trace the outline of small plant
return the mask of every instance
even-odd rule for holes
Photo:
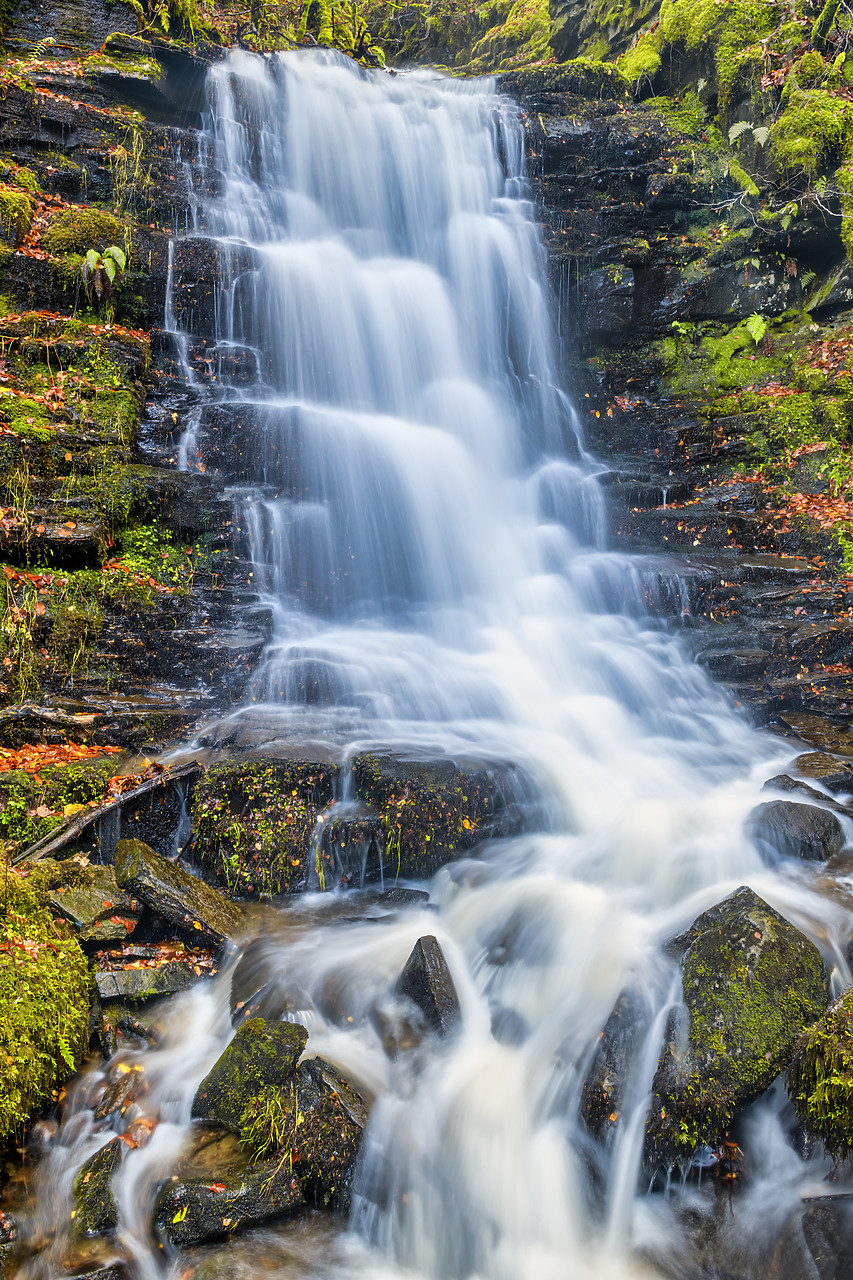
[[[757,347],[762,342],[767,334],[768,326],[767,322],[760,313],[755,312],[745,320],[746,328]]]
[[[126,269],[127,259],[125,251],[115,244],[104,249],[103,254],[92,248],[87,251],[80,265],[80,273],[87,296],[91,299],[109,304],[112,297],[115,283]]]
[[[746,133],[751,133],[756,146],[764,147],[769,139],[770,135],[770,128],[765,126],[755,126],[749,122],[741,121],[732,125],[728,133],[729,144],[732,144]]]

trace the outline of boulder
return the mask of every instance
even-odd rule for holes
[[[789,1062],[799,1037],[825,1010],[829,991],[827,977],[817,948],[789,922],[747,887],[743,887],[699,917],[678,943],[685,948],[682,960],[683,1007],[671,1020],[654,1079],[646,1138],[649,1158],[666,1163],[690,1155],[700,1143],[714,1146],[727,1132],[737,1109],[757,1099]]]
[[[241,1026],[228,1046],[199,1086],[192,1104],[192,1117],[210,1121],[236,1131],[240,1130],[242,1117],[248,1103],[271,1087],[280,1088],[291,1079],[309,1035],[304,1027],[290,1022],[268,1023],[262,1018],[252,1018]]]
[[[825,861],[839,852],[844,845],[844,833],[838,817],[817,806],[789,801],[772,801],[753,808],[746,821],[746,830],[765,859],[772,862],[782,856],[814,861]]]
[[[244,910],[228,900],[215,889],[162,857],[139,840],[122,840],[117,843],[115,858],[116,879],[120,887],[142,901],[158,914],[184,930],[196,931],[215,944],[239,940],[248,930],[248,921]]]
[[[330,1207],[348,1214],[350,1206],[350,1189],[352,1177],[369,1113],[367,1102],[333,1066],[320,1057],[302,1063],[296,1073],[295,1094],[302,1122],[296,1130],[291,1155],[294,1170],[298,1175],[308,1201],[316,1207]]]
[[[85,869],[77,881],[65,886],[59,885],[47,896],[51,906],[78,930],[77,937],[80,942],[97,942],[124,941],[134,930],[140,918],[139,903],[117,885],[114,868],[109,866],[94,866]]]
[[[99,1235],[115,1228],[117,1224],[117,1211],[111,1188],[112,1178],[121,1161],[123,1144],[121,1138],[115,1137],[93,1155],[81,1168],[74,1182],[74,1195],[75,1207],[72,1213],[74,1235],[88,1237]]]
[[[849,760],[845,761],[837,759],[825,752],[815,751],[801,754],[794,759],[792,767],[799,776],[818,782],[834,793],[844,793],[853,791],[853,769]]]
[[[814,1203],[804,1203],[795,1210],[770,1251],[762,1258],[761,1275],[769,1280],[846,1280],[853,1272],[853,1204],[846,1195]]]
[[[249,761],[237,759],[212,767],[196,786],[191,803],[196,849],[204,867],[230,890],[246,894],[285,894],[305,889],[314,870],[314,860],[310,853],[311,838],[319,814],[332,802],[338,767],[326,760],[296,760],[261,757]]]
[[[154,1220],[158,1231],[175,1247],[183,1248],[208,1240],[221,1239],[243,1228],[293,1214],[305,1205],[302,1190],[287,1158],[278,1157],[222,1174],[218,1180],[212,1181],[210,1176],[171,1181],[164,1186],[155,1203]]]
[[[516,767],[508,764],[461,765],[451,760],[413,761],[395,755],[357,755],[353,761],[353,778],[357,797],[370,806],[381,819],[381,830],[375,844],[378,856],[369,859],[363,877],[369,881],[384,877],[429,878],[443,865],[487,839],[518,834],[524,824],[524,802],[532,797],[531,784]]]
[[[408,959],[397,984],[397,993],[411,1000],[422,1012],[430,1028],[445,1038],[455,1029],[462,1018],[458,997],[453,979],[441,948],[434,936],[424,936],[417,941]]]

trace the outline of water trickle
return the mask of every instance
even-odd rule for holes
[[[677,982],[659,944],[745,880],[833,952],[842,910],[760,863],[741,826],[764,778],[778,769],[779,747],[739,723],[720,692],[644,608],[653,590],[685,610],[685,586],[666,587],[663,568],[604,551],[603,500],[561,382],[546,297],[542,246],[525,186],[519,111],[487,81],[454,82],[425,73],[384,77],[329,51],[265,58],[235,53],[211,71],[205,167],[218,169],[218,192],[200,204],[199,233],[216,239],[222,272],[211,352],[250,352],[236,377],[225,359],[203,385],[180,350],[201,397],[201,415],[185,440],[186,459],[212,450],[235,481],[235,500],[275,628],[250,694],[253,709],[292,742],[379,743],[520,762],[539,779],[542,828],[444,868],[430,885],[430,905],[378,913],[313,895],[274,928],[267,945],[280,1008],[309,1027],[309,1048],[341,1067],[375,1097],[349,1235],[303,1256],[276,1234],[233,1246],[235,1266],[252,1274],[251,1249],[271,1238],[263,1269],[333,1280],[345,1274],[380,1280],[553,1280],[670,1274],[684,1241],[676,1200],[641,1194],[640,1151],[651,1077]],[[126,1155],[117,1194],[122,1247],[146,1280],[168,1266],[149,1246],[146,1215],[188,1123],[189,1097],[229,1036],[227,980],[180,998],[164,1048],[146,1052],[150,1105],[163,1117],[152,1145]],[[415,942],[426,932],[439,938],[459,993],[464,1021],[457,1037],[412,1057],[386,1058],[374,1011],[393,1005],[395,982]],[[596,1145],[577,1117],[584,1069],[617,996],[628,986],[646,993],[648,1007],[618,1142]],[[71,1163],[64,1152],[44,1164],[66,1189]],[[333,820],[328,814],[315,834],[317,859]],[[81,1137],[77,1169],[95,1139]]]

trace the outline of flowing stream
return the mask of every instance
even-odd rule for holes
[[[544,280],[543,247],[526,187],[519,110],[489,82],[364,72],[339,54],[315,51],[266,59],[236,52],[210,72],[207,165],[219,178],[200,208],[199,232],[217,239],[223,268],[215,342],[208,350],[202,407],[181,453],[190,469],[204,440],[223,440],[229,467],[246,478],[233,494],[275,632],[236,720],[294,744],[395,745],[437,755],[520,762],[538,784],[538,829],[444,868],[430,885],[430,906],[354,920],[337,895],[312,895],[282,913],[269,941],[274,968],[310,1033],[309,1049],[335,1062],[375,1097],[349,1232],[305,1225],[229,1243],[229,1274],[384,1280],[534,1280],[700,1274],[682,1262],[688,1212],[705,1203],[694,1186],[649,1194],[640,1177],[643,1125],[667,1011],[679,998],[677,971],[659,945],[745,881],[814,938],[844,986],[845,913],[799,872],[768,870],[741,831],[744,816],[789,753],[744,725],[670,632],[643,617],[644,562],[607,551],[600,490],[561,376]],[[118,1177],[119,1252],[145,1280],[184,1268],[152,1247],[147,1224],[157,1180],[167,1176],[186,1129],[193,1090],[230,1036],[226,976],[177,1000],[161,1048],[144,1052],[149,1104],[162,1119],[149,1145],[127,1153]],[[460,991],[463,1031],[412,1062],[388,1062],[368,1015],[389,993],[417,937],[437,935]],[[584,1067],[618,994],[628,986],[641,995],[645,1033],[617,1138],[601,1148],[586,1134],[577,1112]],[[782,1094],[760,1103],[751,1122],[762,1173],[738,1202],[730,1230],[753,1235],[782,1221],[808,1172],[786,1140]],[[54,1151],[42,1164],[44,1235],[68,1196],[71,1173],[112,1131],[94,1131],[85,1104],[92,1073],[79,1083]],[[28,1265],[32,1275],[62,1275],[56,1243]],[[345,1018],[323,996],[333,979]]]

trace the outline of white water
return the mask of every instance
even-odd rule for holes
[[[340,56],[322,52],[266,60],[236,53],[211,73],[210,153],[221,173],[220,194],[203,205],[203,225],[220,240],[226,270],[209,401],[244,425],[238,444],[255,482],[236,494],[276,631],[253,686],[254,720],[280,739],[389,743],[524,762],[548,797],[548,831],[485,847],[480,857],[445,868],[430,886],[435,911],[409,910],[384,921],[335,922],[327,899],[284,914],[274,969],[310,1032],[310,1049],[338,1063],[376,1096],[350,1235],[306,1251],[264,1234],[266,1266],[284,1276],[430,1280],[555,1280],[677,1274],[686,1245],[677,1196],[645,1195],[639,1175],[645,1109],[667,1007],[679,997],[676,974],[657,948],[703,909],[746,881],[816,939],[832,965],[848,929],[843,908],[810,891],[808,871],[768,872],[742,834],[743,817],[789,752],[744,726],[674,638],[642,620],[639,566],[603,550],[601,498],[559,375],[544,289],[542,249],[523,178],[522,132],[515,108],[487,83],[364,73]],[[157,1177],[167,1176],[195,1087],[231,1032],[220,994],[194,993],[178,1002],[169,1049],[143,1055],[151,1073],[150,1107],[167,1117],[152,1146],[126,1156],[119,1185],[123,1243],[146,1278],[166,1265],[149,1249],[144,1226]],[[412,1063],[387,1061],[368,1013],[389,994],[414,941],[425,932],[440,938],[462,997],[463,1033]],[[649,1024],[618,1137],[598,1150],[576,1116],[584,1066],[617,996],[628,985],[645,994]],[[771,1110],[756,1142],[779,1177],[760,1183],[779,1216],[794,1202],[802,1169]],[[229,382],[228,356],[249,349],[257,377]],[[204,413],[183,454],[189,465],[205,451]],[[235,1271],[256,1274],[250,1246],[233,1245]],[[324,995],[333,979],[348,1016],[333,1016]],[[511,1037],[491,1032],[508,1010],[517,1015]],[[765,1214],[756,1189],[738,1212]],[[497,940],[512,935],[508,958],[494,962]]]

